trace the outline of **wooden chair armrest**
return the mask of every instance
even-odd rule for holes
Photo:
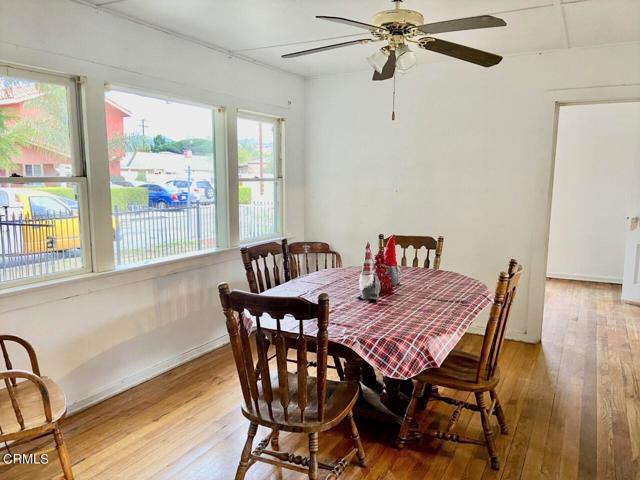
[[[19,370],[16,369],[12,370],[4,370],[0,371],[0,380],[4,380],[14,407],[16,406],[12,390],[15,388],[9,380],[22,379],[30,381],[38,387],[42,400],[45,417],[48,422],[52,422],[52,411],[49,391],[44,382],[39,376],[31,372],[24,370]]]
[[[36,354],[34,349],[30,343],[23,339],[19,337],[11,335],[0,335],[0,343],[2,346],[2,352],[6,363],[8,359],[8,353],[4,345],[4,341],[8,341],[16,343],[22,346],[27,352],[30,360],[31,366],[31,370],[35,375],[40,376],[39,366]],[[10,369],[10,362],[6,365],[8,365]]]

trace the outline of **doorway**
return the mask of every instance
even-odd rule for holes
[[[559,106],[547,268],[547,278],[619,284],[623,282],[630,218],[640,215],[640,102],[612,102],[608,103],[573,104]]]

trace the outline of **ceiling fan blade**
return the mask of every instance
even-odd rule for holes
[[[425,49],[449,56],[472,63],[486,67],[490,67],[500,63],[503,57],[498,55],[439,39],[429,38],[429,41],[421,41],[420,46]]]
[[[467,30],[505,26],[506,26],[506,22],[500,18],[488,15],[483,15],[481,16],[471,17],[445,21],[418,26],[417,29],[427,34],[435,34],[447,32]]]
[[[316,16],[316,18],[331,21],[369,30],[369,31],[374,32],[386,31],[386,28],[373,25],[341,17],[327,16]]]
[[[383,68],[381,73],[379,73],[375,69],[372,80],[377,81],[390,79],[394,77],[396,66],[396,55],[395,50],[391,50],[390,53],[389,58],[385,64]]]
[[[291,58],[311,54],[344,47],[354,45],[361,44],[365,44],[374,41],[374,40],[366,38],[365,39],[361,39],[324,46],[282,55],[282,58]]]

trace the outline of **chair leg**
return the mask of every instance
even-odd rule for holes
[[[318,432],[314,432],[309,434],[309,450],[310,454],[309,459],[309,480],[318,480],[318,451],[319,447],[318,438]]]
[[[280,433],[279,429],[275,428],[272,430],[271,443],[272,450],[279,451],[279,433]]]
[[[241,457],[238,468],[236,473],[235,480],[244,480],[247,471],[249,467],[248,463],[251,457],[251,454],[253,443],[254,438],[257,432],[258,427],[257,423],[251,422],[248,432],[246,441],[242,452]]]
[[[493,437],[493,432],[490,423],[490,418],[485,401],[484,392],[476,392],[475,395],[477,404],[479,408],[481,417],[481,421],[486,443],[486,445],[490,458],[491,468],[495,470],[499,470],[499,463]]]
[[[425,390],[425,384],[416,380],[411,399],[406,411],[398,436],[396,439],[396,448],[402,449],[405,445],[410,426],[413,421],[417,405]]]
[[[500,428],[501,433],[505,435],[509,434],[508,428],[505,417],[504,412],[499,401],[497,394],[494,390],[490,390],[490,396],[494,404],[494,413],[498,421]]]
[[[422,411],[426,409],[428,404],[429,398],[433,390],[433,389],[432,385],[428,384],[427,384],[423,394],[419,400],[417,407],[418,410]]]
[[[351,431],[351,436],[355,447],[357,451],[357,455],[359,463],[362,467],[366,467],[366,458],[365,453],[353,415],[352,410],[348,415]]]
[[[53,432],[54,439],[56,446],[57,451],[60,461],[62,469],[64,473],[64,478],[67,480],[73,480],[74,478],[71,465],[71,461],[64,440],[62,433],[57,424]]]
[[[345,377],[343,367],[340,358],[337,356],[333,356],[333,359],[336,370],[339,377],[340,381],[344,381]]]

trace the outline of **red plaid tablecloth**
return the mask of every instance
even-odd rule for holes
[[[360,266],[322,270],[293,280],[264,292],[267,296],[299,296],[315,302],[320,293],[328,293],[330,303],[329,340],[348,347],[388,378],[409,379],[428,368],[439,367],[480,312],[493,301],[491,293],[483,283],[455,272],[420,268],[401,267],[400,282],[393,294],[379,298],[377,303],[359,300],[358,281]],[[317,327],[305,325],[305,334],[314,335]],[[283,322],[283,328],[296,331],[298,323],[294,321],[287,326]]]

